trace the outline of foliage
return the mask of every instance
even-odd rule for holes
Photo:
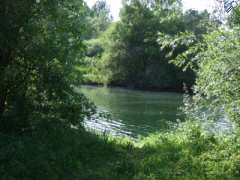
[[[182,67],[196,67],[197,77],[195,92],[189,113],[196,111],[200,113],[222,111],[232,120],[239,125],[240,113],[240,92],[239,29],[211,31],[217,26],[211,21],[208,12],[198,13],[194,11],[190,11],[183,14],[180,1],[176,0],[161,1],[155,0],[125,0],[121,15],[121,21],[114,23],[110,26],[111,19],[106,1],[98,1],[91,11],[82,0],[59,1],[55,0],[24,0],[20,1],[8,0],[2,0],[0,8],[0,156],[0,167],[1,179],[120,179],[238,179],[240,174],[239,141],[239,131],[234,132],[228,136],[217,136],[203,130],[199,124],[186,123],[179,127],[176,131],[156,134],[135,143],[116,138],[110,139],[106,136],[97,136],[92,133],[87,133],[82,126],[82,121],[94,111],[93,107],[84,96],[75,91],[75,87],[83,80],[79,70],[85,66],[89,74],[93,75],[89,80],[98,82],[132,86],[142,88],[157,88],[161,89],[182,88],[182,83],[187,81],[192,86],[194,78],[193,71],[184,72],[168,62],[173,62]],[[238,24],[238,14],[233,14],[232,22],[234,26]],[[89,22],[93,22],[93,26],[88,28]],[[186,78],[190,72],[190,79]],[[209,34],[203,38],[205,33]]]
[[[87,64],[94,64],[95,68],[91,68],[93,72],[88,73],[89,81],[96,83],[103,83],[100,79],[104,79],[104,84],[120,85],[144,89],[173,90],[181,91],[184,82],[190,87],[193,85],[195,78],[194,72],[189,68],[183,73],[180,68],[168,63],[177,57],[181,57],[179,61],[184,62],[181,60],[187,56],[189,62],[193,55],[185,55],[184,52],[193,47],[196,43],[200,43],[203,34],[211,30],[214,24],[210,19],[209,15],[206,11],[201,13],[192,10],[182,14],[181,4],[177,1],[143,1],[135,0],[133,1],[125,1],[123,9],[121,11],[121,20],[111,25],[108,30],[97,39],[98,45],[91,44],[98,50],[102,49],[93,56],[86,59]],[[194,42],[188,43],[189,37],[182,35],[188,33],[193,35]],[[169,44],[167,48],[161,48],[163,44]],[[175,41],[176,36],[181,39]],[[171,52],[173,56],[169,55]]]
[[[239,40],[240,36],[238,28],[237,29],[228,31],[224,30],[219,30],[212,33],[205,37],[205,41],[207,48],[199,54],[198,60],[199,62],[199,68],[197,81],[196,81],[194,102],[199,109],[207,108],[209,111],[216,112],[221,112],[227,115],[227,118],[233,120],[239,124],[240,112],[240,89],[239,85],[240,80],[239,67],[240,69],[239,58],[239,51],[240,47]]]
[[[228,136],[215,136],[201,129],[200,124],[185,122],[187,123],[183,124],[174,132],[157,134],[149,137],[141,142],[142,143],[140,156],[142,160],[138,164],[138,173],[135,177],[135,179],[237,179],[239,175],[239,160],[238,156],[239,148],[237,144],[239,137],[236,135]]]
[[[161,47],[161,51],[166,51],[166,58],[168,58],[170,62],[183,69],[183,71],[192,70],[195,72],[198,71],[198,59],[199,53],[205,49],[206,45],[203,39],[206,34],[213,31],[219,27],[219,23],[210,17],[210,16],[206,10],[201,13],[197,11],[192,10],[188,10],[184,15],[184,21],[186,25],[186,30],[175,35],[170,35],[162,33],[159,33],[159,37],[158,41]]]
[[[1,135],[1,146],[6,148],[0,148],[0,165],[1,179],[44,179],[48,180],[57,179],[79,179],[83,180],[94,179],[108,180],[117,179],[122,180],[131,179],[135,180],[148,179],[146,180],[173,179],[238,179],[239,175],[239,134],[233,134],[231,136],[214,136],[201,129],[198,124],[188,122],[179,126],[175,131],[152,135],[137,142],[127,139],[112,137],[105,135],[96,135],[81,130],[71,129],[58,121],[50,124],[42,124],[40,129],[29,135],[12,139]]]
[[[195,71],[198,69],[196,60],[194,57],[199,53],[200,49],[197,45],[199,42],[197,38],[193,33],[189,32],[182,32],[174,36],[166,35],[162,33],[159,33],[159,37],[158,41],[161,47],[161,51],[169,52],[165,54],[165,57],[170,60],[168,61],[183,69],[183,71],[186,71],[190,69]]]
[[[108,4],[107,5],[106,0],[97,0],[93,7],[87,7],[87,15],[86,20],[87,18],[86,25],[88,27],[88,31],[86,35],[86,39],[92,39],[97,38],[108,28],[111,23],[113,19],[111,15],[110,14],[110,8]]]
[[[91,179],[109,179],[123,177],[120,179],[128,179],[127,173],[122,174],[122,172],[119,166],[126,167],[122,166],[124,164],[118,164],[118,162],[124,163],[124,158],[127,158],[121,152],[121,145],[115,148],[114,143],[107,143],[106,138],[99,137],[93,134],[87,133],[82,129],[73,129],[58,121],[53,121],[50,123],[43,123],[32,133],[26,134],[22,136],[11,137],[0,134],[0,165],[1,179],[6,180],[10,179],[13,180],[18,179],[29,180],[33,179],[40,180],[44,179],[49,180],[54,180],[67,179],[71,180],[76,179],[86,180]]]
[[[79,83],[80,76],[75,70],[75,66],[79,63],[84,51],[84,46],[81,39],[85,32],[84,26],[85,6],[82,1],[74,0],[69,1],[21,1],[17,2],[13,1],[1,1],[1,20],[0,43],[1,47],[0,82],[0,114],[1,122],[0,131],[6,133],[22,133],[35,128],[36,124],[42,121],[50,121],[53,119],[66,122],[70,125],[80,126],[80,122],[88,112],[89,106],[87,100],[81,95],[74,92],[73,86]]]
[[[228,19],[227,23],[232,27],[239,26],[240,24],[240,7],[238,6],[234,8],[234,9],[228,17],[227,19]]]
[[[114,45],[108,38],[112,34],[114,29],[115,29],[117,23],[112,23],[106,31],[102,33],[99,37],[95,39],[91,39],[87,41],[86,40],[87,49],[86,56],[84,60],[83,66],[79,67],[80,72],[84,73],[83,78],[86,83],[92,82],[95,83],[99,83],[106,84],[110,81],[111,77],[111,70],[106,66],[110,63],[107,61],[109,61],[111,53],[109,51],[110,49],[104,47],[109,46],[107,47]]]

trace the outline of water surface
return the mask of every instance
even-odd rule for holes
[[[175,125],[177,120],[182,118],[181,111],[178,109],[182,106],[183,96],[182,94],[175,93],[155,92],[151,92],[132,90],[125,89],[119,88],[111,88],[91,86],[82,86],[81,90],[89,99],[95,103],[98,109],[98,112],[108,112],[111,116],[110,118],[102,117],[98,115],[93,116],[91,119],[85,122],[86,126],[97,130],[110,132],[115,135],[127,135],[135,137],[139,136],[145,136],[151,133],[167,130]]]

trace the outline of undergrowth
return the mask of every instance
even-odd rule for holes
[[[238,179],[240,176],[240,140],[237,133],[231,136],[217,136],[208,133],[201,129],[201,127],[195,123],[184,123],[176,130],[171,132],[154,134],[135,142],[129,139],[118,138],[105,135],[98,135],[88,132],[83,129],[73,129],[55,122],[54,123],[41,125],[36,131],[23,135],[15,135],[7,136],[3,134],[0,135],[0,172],[1,180],[44,180],[76,180],[141,180],[198,179]]]

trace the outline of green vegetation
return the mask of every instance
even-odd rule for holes
[[[117,179],[118,180],[130,180],[188,179],[239,179],[239,135],[235,134],[231,137],[218,136],[216,137],[201,130],[199,125],[190,123],[186,123],[180,127],[175,132],[156,134],[135,143],[127,139],[112,138],[104,135],[99,136],[79,130],[67,128],[57,122],[40,127],[34,133],[13,139],[12,137],[1,136],[1,147],[0,151],[1,157],[1,164],[0,169],[1,175],[1,179],[5,180],[12,179],[50,179],[48,180],[56,179],[107,180]]]
[[[240,173],[240,141],[239,137],[240,113],[240,60],[239,7],[228,18],[229,26],[219,27],[218,23],[206,12],[189,11],[182,13],[181,2],[177,0],[160,1],[156,0],[124,0],[119,22],[112,23],[107,4],[103,1],[98,1],[94,7],[90,8],[81,0],[23,0],[19,1],[9,0],[2,0],[0,6],[0,176],[1,180],[26,180],[30,179],[43,180],[79,179],[84,180],[117,180],[204,179],[239,179]],[[135,142],[133,140],[87,132],[83,125],[83,120],[94,114],[96,110],[94,105],[80,93],[75,90],[82,82],[101,83],[147,89],[174,90],[182,90],[183,82],[193,89],[193,97],[188,99],[185,104],[186,122],[180,123],[176,129],[169,132],[159,133]],[[234,129],[225,136],[213,133],[202,126],[199,120],[214,120],[219,118],[219,113],[226,119],[234,123]]]
[[[190,10],[184,13],[182,11],[182,7],[179,1],[137,1],[126,1],[121,12],[120,21],[112,23],[108,29],[97,37],[88,41],[88,56],[85,60],[87,71],[85,78],[86,83],[91,83],[117,85],[141,89],[148,89],[182,91],[184,82],[189,88],[194,84],[195,74],[190,68],[183,71],[169,62],[176,56],[180,55],[185,52],[195,44],[202,41],[202,36],[216,28],[218,24],[210,16],[206,11],[199,13],[198,11]],[[170,37],[180,36],[181,41],[171,41],[171,46],[161,48],[166,41],[170,42]],[[191,39],[186,39],[185,34],[192,34]]]
[[[198,72],[198,77],[195,88],[196,94],[195,99],[197,106],[201,106],[205,104],[212,104],[207,108],[214,110],[218,109],[222,109],[228,116],[232,120],[239,124],[240,116],[240,83],[239,85],[240,77],[240,63],[239,59],[240,55],[239,50],[240,46],[239,39],[240,38],[239,29],[234,29],[231,31],[227,31],[219,30],[208,35],[205,39],[207,47],[205,51],[200,54],[199,63],[200,68]],[[202,94],[206,97],[201,98]]]
[[[33,130],[43,121],[59,120],[73,126],[80,126],[80,123],[90,108],[89,104],[83,96],[74,92],[73,85],[79,84],[81,77],[76,71],[75,66],[79,64],[85,48],[81,40],[85,30],[84,20],[86,12],[82,1],[76,0],[57,2],[59,1],[30,1],[26,0],[17,2],[8,0],[1,2],[0,21],[2,22],[0,36],[0,52],[1,56],[0,73],[0,114],[1,122],[0,131],[6,133],[21,134]]]

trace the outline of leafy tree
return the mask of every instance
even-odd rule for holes
[[[88,27],[88,34],[87,39],[92,39],[96,38],[108,28],[111,23],[113,19],[111,15],[110,14],[110,8],[108,4],[107,4],[105,0],[99,0],[90,8],[88,8],[88,14],[87,18],[88,20],[86,23]]]
[[[240,89],[239,85],[240,77],[239,70],[240,66],[239,62],[239,50],[240,46],[239,41],[240,38],[239,29],[236,29],[232,31],[219,30],[212,33],[205,37],[205,42],[208,46],[202,51],[198,57],[199,59],[199,68],[197,81],[196,81],[194,102],[196,106],[198,112],[202,110],[207,108],[209,116],[214,115],[223,115],[227,115],[227,119],[234,120],[239,126],[240,110]],[[202,113],[206,113],[203,110]]]
[[[101,77],[107,74],[108,78],[105,78],[109,84],[129,86],[140,88],[170,90],[182,90],[184,81],[190,87],[194,83],[195,75],[191,69],[188,69],[183,73],[180,68],[168,63],[178,56],[180,63],[184,62],[183,58],[186,51],[202,40],[203,34],[212,30],[214,26],[207,11],[201,13],[191,10],[183,14],[180,1],[147,1],[133,0],[131,1],[124,1],[124,5],[121,11],[121,20],[113,25],[95,41],[99,43],[93,45],[96,53],[94,57],[95,61],[94,65],[99,75],[104,72]],[[89,81],[102,83],[96,77]],[[187,55],[188,61],[195,55]],[[190,37],[185,36],[189,33],[193,35]],[[106,74],[106,69],[109,69]],[[197,51],[191,54],[199,52]],[[174,39],[179,37],[179,39]]]
[[[72,125],[80,126],[80,122],[84,117],[87,112],[88,106],[87,100],[81,95],[74,92],[74,85],[79,82],[79,76],[75,70],[75,65],[79,63],[85,49],[82,40],[85,30],[84,24],[86,12],[85,5],[82,1],[77,0],[63,1],[43,1],[25,0],[16,2],[12,0],[1,1],[0,20],[1,20],[0,41],[0,56],[1,60],[0,69],[0,132],[11,133],[22,133],[35,128],[38,123],[50,121],[54,119]]]

